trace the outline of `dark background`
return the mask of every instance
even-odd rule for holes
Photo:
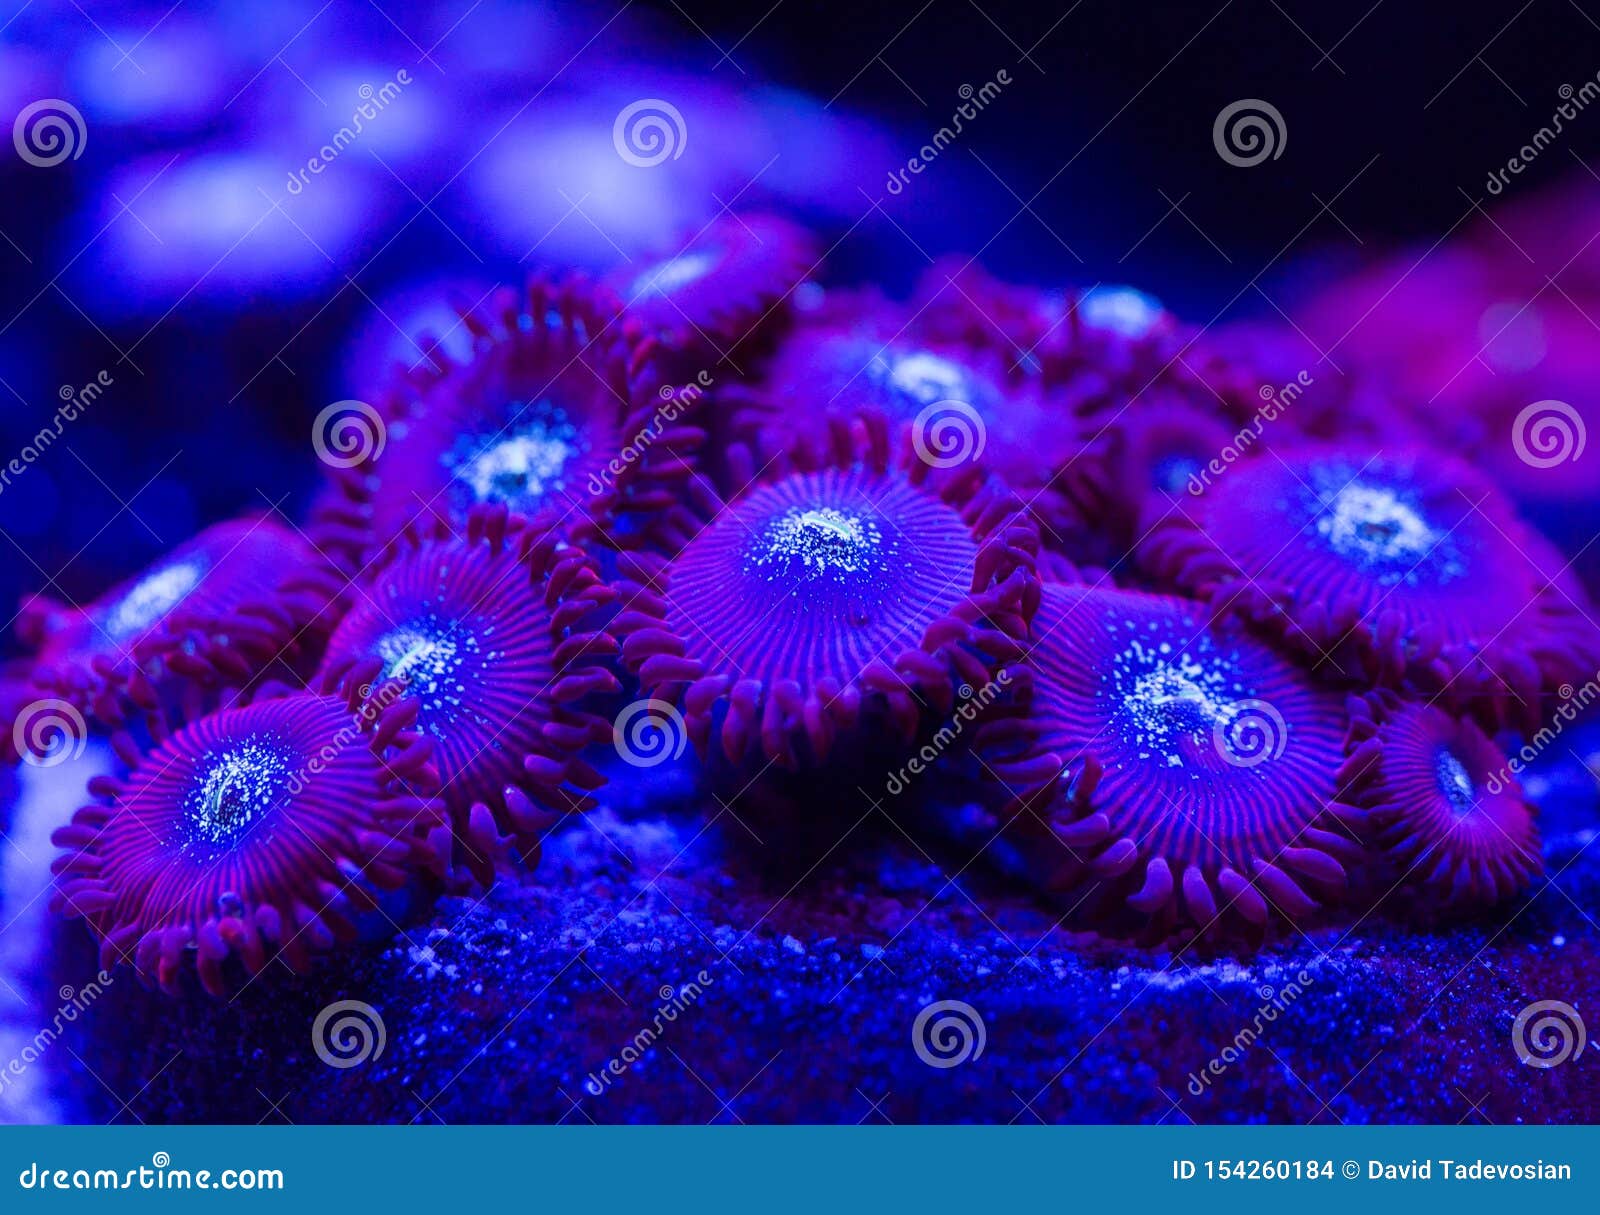
[[[1563,0],[1475,4],[1234,2],[1229,4],[1018,3],[937,0],[919,15],[920,3],[874,6],[780,4],[743,45],[759,47],[770,70],[788,82],[889,115],[912,130],[938,128],[962,83],[978,84],[1004,65],[1018,82],[970,131],[970,145],[1032,208],[990,244],[984,260],[1012,275],[1118,278],[1151,287],[1195,320],[1207,320],[1295,239],[1263,281],[1282,277],[1286,261],[1322,251],[1333,262],[1400,242],[1432,240],[1454,226],[1485,191],[1485,178],[1552,116],[1560,84],[1580,85],[1600,72],[1600,7]],[[1250,172],[1221,163],[1210,143],[1211,122],[1221,108],[1241,96],[1268,99],[1283,113],[1288,135],[1281,158]],[[1581,116],[1515,189],[1591,171],[1600,143],[1600,124]],[[989,237],[1021,204],[979,167],[990,188],[972,213],[951,217],[951,248]],[[749,28],[749,13],[685,3],[684,11],[724,48]],[[1132,254],[1128,252],[1178,199],[1193,225],[1173,213]],[[880,58],[857,77],[863,58],[887,44]],[[1319,214],[1319,200],[1330,203],[1338,219]],[[708,64],[717,53],[702,41]]]

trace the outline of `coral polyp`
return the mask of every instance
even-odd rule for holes
[[[751,383],[733,386],[724,394],[736,436],[754,446],[795,451],[819,460],[829,441],[832,421],[851,418],[865,410],[880,412],[897,425],[914,422],[921,414],[946,402],[959,402],[983,418],[998,419],[1007,394],[1007,369],[996,348],[962,345],[922,331],[915,315],[871,292],[834,292],[800,321]]]
[[[342,593],[345,581],[302,534],[265,517],[215,524],[90,604],[80,607],[41,596],[30,598],[18,618],[19,637],[34,650],[29,680],[36,689],[92,712],[104,722],[116,724],[126,716],[130,699],[150,708],[158,691],[178,680],[243,685],[274,665],[291,665],[300,654],[317,649],[326,635],[328,611]]]
[[[696,747],[740,762],[754,749],[792,768],[824,760],[838,736],[855,728],[865,711],[880,714],[903,736],[912,733],[927,705],[947,711],[961,681],[983,682],[988,661],[1015,653],[1036,599],[1033,565],[1039,537],[1013,495],[975,468],[935,470],[917,457],[909,441],[891,443],[889,423],[875,414],[837,434],[832,462],[805,470],[778,458],[740,494],[725,501],[706,491],[662,526],[666,555],[629,554],[624,610],[617,619],[625,659],[649,695],[681,703]]]
[[[790,296],[815,266],[813,237],[791,222],[775,215],[727,213],[715,219],[670,255],[643,265],[631,262],[605,280],[623,300],[628,313],[682,356],[697,355],[710,363],[732,353],[735,361],[746,342],[781,324],[788,317]]]
[[[939,258],[920,275],[910,302],[910,311],[917,316],[919,329],[934,339],[976,346],[1001,346],[1009,350],[1011,365],[1020,367],[1028,365],[1041,341],[1065,321],[1073,293],[1065,290],[1048,291],[1032,286],[1008,283],[992,275],[974,259],[957,255]]]
[[[1016,822],[1047,887],[1073,891],[1075,922],[1106,934],[1157,943],[1176,938],[1258,936],[1273,919],[1301,922],[1346,888],[1346,865],[1359,850],[1349,832],[1359,813],[1335,799],[1345,736],[1341,697],[1313,686],[1289,661],[1233,624],[1211,625],[1203,605],[1147,593],[1046,582],[1028,653],[1030,692],[1011,717],[986,726],[981,739],[995,773],[1016,796]]]
[[[318,508],[319,531],[356,562],[379,550],[414,522],[441,521],[459,527],[476,506],[498,505],[574,536],[598,537],[617,513],[659,508],[672,501],[674,483],[686,475],[702,434],[685,420],[661,415],[654,342],[622,314],[615,298],[578,280],[533,280],[522,295],[502,291],[486,309],[462,315],[474,342],[470,359],[458,363],[434,345],[430,363],[405,376],[382,410],[384,443],[370,443],[360,462],[334,470],[335,485]]]
[[[937,260],[920,278],[909,307],[920,331],[980,347],[1004,347],[1010,351],[1014,367],[1036,372],[1048,361],[1061,373],[1069,367],[1079,370],[1098,369],[1108,390],[1113,382],[1142,370],[1150,379],[1170,369],[1162,367],[1180,347],[1171,340],[1182,331],[1175,318],[1157,299],[1131,286],[1110,284],[1049,290],[1006,282],[989,274],[973,259],[956,256]]]
[[[579,707],[585,696],[615,690],[618,682],[603,664],[617,644],[594,617],[613,597],[584,551],[493,509],[474,511],[460,537],[437,525],[426,533],[416,528],[389,550],[329,642],[321,677],[330,682],[365,684],[394,680],[418,709],[417,730],[431,739],[451,828],[432,841],[439,870],[447,877],[462,869],[482,885],[492,884],[496,859],[510,846],[521,863],[536,862],[541,840],[563,814],[590,807],[602,777],[578,757],[583,745],[610,739],[610,723]]]
[[[1507,754],[1474,722],[1432,706],[1379,691],[1353,703],[1348,758],[1341,776],[1342,796],[1369,811],[1369,841],[1388,862],[1382,880],[1425,892],[1429,909],[1458,911],[1491,905],[1521,893],[1544,866],[1534,810],[1511,769]]]
[[[936,459],[980,459],[1026,501],[1048,538],[1075,535],[1084,528],[1089,513],[1081,500],[1102,465],[1092,446],[1096,428],[1083,413],[1085,402],[1021,371],[1004,340],[976,341],[950,335],[961,331],[948,310],[914,310],[889,303],[873,293],[831,293],[822,306],[801,321],[751,383],[731,387],[720,395],[732,414],[732,432],[747,444],[762,451],[786,450],[800,463],[825,464],[836,422],[864,410],[880,412],[898,426],[910,426],[916,441]],[[724,474],[721,488],[732,493],[741,487]]]
[[[1080,458],[1062,467],[1052,487],[1076,506],[1082,524],[1067,534],[1074,556],[1096,559],[1096,564],[1113,565],[1123,561],[1159,518],[1172,509],[1184,510],[1183,503],[1213,478],[1213,468],[1234,463],[1233,432],[1213,413],[1174,399],[1134,403],[1108,418]]]
[[[222,995],[228,988],[227,959],[236,956],[253,976],[275,958],[302,972],[315,955],[356,938],[353,914],[373,906],[374,891],[401,886],[418,855],[410,837],[426,832],[437,814],[427,795],[438,782],[429,761],[430,743],[413,729],[417,707],[395,702],[391,688],[378,688],[369,697],[298,694],[221,708],[141,748],[125,733],[114,740],[127,775],[95,778],[89,789],[100,800],[81,809],[52,838],[57,846],[55,904],[69,916],[83,916],[101,940],[102,967],[125,961],[168,992],[180,991],[190,957],[206,990]]]
[[[1151,533],[1141,551],[1141,561],[1185,590],[1279,629],[1309,652],[1352,678],[1403,681],[1481,709],[1488,719],[1537,726],[1547,691],[1593,668],[1598,644],[1581,592],[1549,545],[1519,521],[1499,493],[1470,468],[1440,453],[1410,448],[1374,456],[1340,448],[1308,447],[1234,467]]]

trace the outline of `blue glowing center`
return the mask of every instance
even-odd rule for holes
[[[972,394],[967,373],[960,365],[927,351],[913,351],[891,359],[879,372],[891,388],[921,406],[952,399],[970,402]]]
[[[1141,338],[1151,331],[1164,314],[1161,304],[1152,297],[1131,287],[1119,286],[1092,288],[1080,298],[1078,306],[1079,314],[1087,325],[1134,339]]]
[[[192,841],[217,846],[233,846],[289,796],[292,771],[291,751],[277,739],[265,734],[251,736],[215,751],[208,751],[201,762],[199,776],[183,801],[184,821]]]
[[[1463,575],[1465,568],[1450,534],[1432,525],[1412,493],[1390,486],[1349,478],[1345,468],[1314,469],[1313,476],[1319,483],[1314,530],[1332,552],[1367,571],[1380,585],[1416,584],[1422,571],[1436,584],[1445,584]]]
[[[1473,808],[1476,803],[1474,784],[1466,767],[1454,754],[1447,750],[1441,750],[1437,760],[1436,769],[1438,786],[1457,814],[1464,814]]]
[[[711,250],[684,254],[661,263],[640,275],[632,285],[632,293],[637,299],[666,295],[705,276],[717,263],[718,255]]]
[[[184,600],[199,582],[204,571],[200,561],[187,561],[157,569],[140,580],[112,608],[106,620],[106,629],[114,637],[120,639],[143,631]]]
[[[431,614],[411,621],[379,637],[374,648],[384,663],[382,678],[405,680],[408,695],[421,703],[423,727],[433,733],[460,710],[468,690],[465,675],[468,662],[484,657],[478,629],[467,627],[467,621],[451,623]]]
[[[494,436],[465,436],[440,459],[453,478],[478,503],[501,503],[516,509],[534,509],[565,489],[568,465],[586,449],[578,430],[562,410],[551,408],[547,403],[526,412],[531,414]],[[515,416],[524,413],[515,406],[507,411]]]
[[[1153,485],[1159,490],[1173,494],[1180,492],[1192,478],[1200,472],[1202,465],[1198,458],[1188,455],[1171,455],[1158,461],[1152,471]]]

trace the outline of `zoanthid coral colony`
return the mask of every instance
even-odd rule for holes
[[[1591,609],[1560,555],[1483,475],[1407,430],[1402,446],[1372,447],[1374,411],[1282,410],[1229,449],[1282,369],[1250,362],[1271,340],[1206,345],[1168,310],[1133,288],[1039,290],[997,281],[969,263],[939,262],[902,302],[870,286],[831,284],[814,236],[784,217],[728,215],[647,263],[622,266],[598,283],[554,272],[460,312],[469,343],[426,342],[427,360],[372,392],[380,441],[331,466],[305,528],[282,515],[217,523],[85,607],[36,597],[19,618],[30,659],[6,684],[13,748],[28,756],[27,701],[60,703],[112,736],[120,770],[91,782],[92,801],[56,832],[56,904],[94,929],[107,968],[125,961],[162,989],[227,992],[280,957],[294,970],[359,938],[358,919],[400,885],[423,895],[535,879],[541,839],[604,795],[603,749],[627,695],[679,716],[701,762],[756,782],[769,767],[812,774],[879,746],[912,814],[943,765],[982,768],[1020,865],[1006,871],[1065,901],[1067,926],[1137,946],[1248,952],[1275,932],[1369,913],[1395,889],[1412,909],[1463,916],[1523,893],[1543,866],[1534,809],[1516,783],[1514,731],[1539,731],[1571,685],[1600,665]]]

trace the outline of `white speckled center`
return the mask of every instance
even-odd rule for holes
[[[460,664],[457,644],[452,638],[440,636],[436,637],[411,629],[401,629],[383,636],[377,644],[378,653],[385,663],[384,677],[414,681],[424,686],[453,672]]]
[[[467,688],[461,672],[469,657],[481,656],[481,644],[476,630],[465,627],[462,622],[448,623],[433,615],[409,623],[381,636],[374,647],[384,663],[383,677],[406,680],[408,695],[421,702],[423,727],[433,732],[461,706]]]
[[[771,520],[754,544],[751,558],[755,566],[766,569],[778,564],[792,570],[797,563],[811,578],[837,578],[878,568],[882,564],[882,534],[872,520],[831,507],[806,508],[795,506]]]
[[[1183,739],[1213,747],[1241,711],[1240,702],[1249,697],[1230,661],[1215,653],[1209,643],[1198,644],[1199,653],[1178,650],[1168,641],[1136,638],[1114,658],[1110,670],[1111,686],[1121,705],[1125,740],[1136,748],[1139,760],[1157,762],[1170,767],[1185,767]]]
[[[288,750],[276,739],[266,735],[255,735],[204,756],[200,780],[183,801],[185,821],[192,838],[213,845],[233,845],[285,796],[291,772]]]
[[[445,467],[470,492],[475,501],[503,503],[515,507],[538,506],[551,492],[563,489],[565,468],[581,451],[576,428],[557,411],[546,417],[529,420],[484,444],[481,438],[464,440],[442,458]]]
[[[1327,504],[1328,508],[1317,520],[1317,529],[1336,553],[1357,559],[1378,562],[1417,561],[1423,559],[1439,541],[1440,536],[1417,511],[1390,488],[1353,482],[1338,491]]]
[[[1475,803],[1475,791],[1473,782],[1464,764],[1451,751],[1443,750],[1438,756],[1436,768],[1439,789],[1457,812],[1463,814],[1472,808]]]
[[[121,638],[143,631],[177,605],[193,590],[200,580],[203,570],[200,562],[188,561],[156,570],[139,581],[114,607],[107,618],[107,631],[114,637]]]

